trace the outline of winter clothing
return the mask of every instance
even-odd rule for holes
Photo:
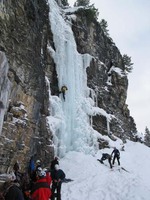
[[[52,179],[49,172],[46,172],[46,180],[50,187],[52,180]]]
[[[31,180],[32,182],[36,182],[37,180],[37,174],[39,168],[40,170],[40,167],[42,171],[41,165],[41,164],[40,160],[37,160],[36,162],[36,166],[34,171],[32,173]]]
[[[19,170],[20,169],[19,164],[20,163],[16,162],[13,167],[14,173],[16,177],[16,180],[15,181],[21,184],[22,179],[23,175]]]
[[[112,168],[111,159],[111,155],[107,153],[103,153],[102,156],[101,160],[100,161],[102,164],[104,160],[108,159],[108,160],[110,167],[111,168]]]
[[[22,185],[21,189],[22,187],[22,191],[24,195],[25,200],[30,200],[29,196],[30,197],[31,184],[30,179],[30,178],[28,173],[24,173],[22,180],[21,187]]]
[[[29,164],[28,171],[31,178],[33,172],[35,169],[35,165],[33,157],[31,157]]]
[[[13,182],[5,182],[4,185],[4,194],[5,200],[24,200],[24,197],[22,192],[18,185],[19,184],[17,184]]]
[[[47,182],[46,178],[45,177],[38,180],[37,181],[34,185],[31,191],[31,199],[34,200],[49,200],[51,196],[51,191],[48,183]]]
[[[114,153],[113,162],[113,166],[115,162],[115,159],[117,159],[118,163],[119,166],[120,164],[120,159],[119,161],[120,157],[120,153],[118,149],[116,148],[115,147],[111,155],[111,157]]]
[[[65,179],[65,174],[61,169],[55,170],[57,169],[53,170],[51,174],[52,178],[52,195],[51,200],[54,200],[55,196],[55,190],[57,190],[57,200],[61,200],[61,188],[62,180]]]
[[[61,91],[61,92],[63,96],[64,102],[65,100],[65,94],[66,90],[67,90],[69,89],[65,86],[62,86]]]

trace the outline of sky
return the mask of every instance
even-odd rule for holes
[[[127,1],[119,0],[114,1],[110,0],[91,0],[91,5],[93,2],[95,6],[99,11],[99,20],[104,18],[108,24],[108,28],[110,36],[113,40],[120,51],[122,55],[126,54],[132,58],[133,66],[133,71],[128,76],[129,82],[127,103],[131,115],[134,119],[137,126],[138,131],[143,132],[144,134],[146,125],[150,130],[150,67],[149,61],[150,55],[150,41],[149,37],[150,33],[150,14],[149,10],[150,6],[150,0],[125,0]],[[72,4],[73,6],[74,0],[68,0],[71,6]]]
[[[116,161],[113,168],[111,170],[107,160],[102,164],[96,159],[101,159],[102,153],[107,153],[111,154],[113,148],[102,150],[98,152],[95,156],[87,155],[80,152],[69,152],[64,158],[60,160],[60,167],[66,174],[66,178],[74,180],[72,182],[64,183],[62,185],[62,199],[69,200],[132,200],[149,200],[150,192],[150,184],[149,180],[150,174],[149,165],[150,167],[150,160],[146,158],[148,158],[150,153],[150,149],[142,144],[129,141],[125,144],[125,151],[120,151],[120,167]],[[119,140],[114,144],[116,145],[118,144],[117,148],[120,150],[119,145]],[[123,171],[122,167],[127,170],[128,171]]]

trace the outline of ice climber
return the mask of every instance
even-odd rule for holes
[[[104,159],[105,160],[108,160],[110,167],[111,168],[112,168],[111,159],[111,155],[107,153],[103,153],[102,156],[103,157],[99,160],[98,158],[98,162],[99,161],[103,164]]]
[[[120,165],[120,152],[119,151],[115,146],[113,151],[112,151],[111,155],[112,157],[114,153],[113,161],[112,163],[114,166],[115,160],[116,158],[118,162],[118,165]]]
[[[62,86],[61,89],[60,93],[62,93],[64,101],[65,101],[65,94],[68,89],[66,86]]]

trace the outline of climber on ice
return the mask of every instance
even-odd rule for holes
[[[68,89],[65,85],[61,87],[61,89],[60,93],[62,93],[64,101],[65,101],[65,94]]]

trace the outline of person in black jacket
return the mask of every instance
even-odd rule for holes
[[[3,195],[5,200],[24,200],[24,197],[22,192],[18,184],[19,183],[15,183],[12,181],[8,181],[4,183],[3,190],[4,190]]]
[[[120,152],[119,151],[115,146],[113,151],[112,151],[111,155],[112,157],[114,153],[113,161],[112,163],[114,166],[115,160],[116,158],[118,162],[118,165],[120,165]]]
[[[99,161],[103,164],[104,159],[105,160],[108,160],[110,167],[111,168],[112,168],[111,159],[111,155],[107,153],[103,153],[102,156],[103,157],[99,160],[98,158],[98,162]]]
[[[57,190],[57,200],[61,200],[61,186],[63,179],[65,179],[66,176],[64,172],[62,171],[64,170],[59,169],[59,165],[56,164],[55,166],[55,170],[53,170],[51,174],[52,180],[52,195],[51,200],[54,200],[55,196],[55,190]]]
[[[15,182],[19,182],[17,183],[21,184],[23,175],[24,174],[20,172],[20,167],[18,162],[16,162],[13,167],[14,173],[16,177],[16,178]]]
[[[41,169],[41,161],[39,160],[37,160],[35,164],[36,164],[34,171],[32,172],[31,181],[31,186],[35,181],[36,183],[37,177],[38,168],[39,169]]]

